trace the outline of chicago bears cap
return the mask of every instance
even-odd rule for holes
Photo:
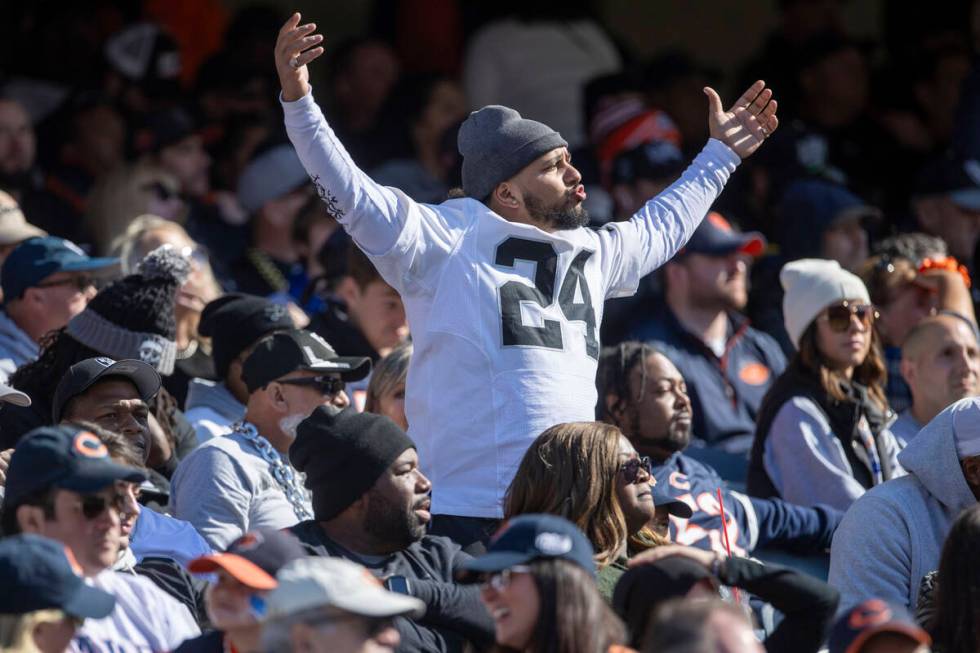
[[[222,569],[246,586],[256,590],[273,590],[277,585],[275,576],[280,569],[292,561],[306,556],[305,551],[297,538],[289,532],[267,529],[248,532],[233,542],[224,553],[218,553],[202,556],[190,561],[187,568],[194,573],[208,573]]]
[[[930,636],[919,626],[905,608],[879,599],[869,599],[859,604],[848,611],[838,620],[831,632],[828,644],[829,653],[859,653],[868,640],[880,633],[894,633],[907,636],[911,640],[921,645],[931,646]]]
[[[83,580],[81,568],[70,551],[60,542],[33,534],[21,534],[0,539],[0,587],[4,588],[0,595],[0,614],[8,615],[23,614],[46,609],[60,609],[72,617],[101,619],[109,615],[115,607],[115,597],[103,590],[87,585]]]
[[[23,499],[46,488],[55,487],[82,493],[97,492],[119,480],[140,483],[146,480],[146,475],[138,469],[117,464],[110,459],[107,448],[95,434],[77,426],[62,425],[33,429],[17,444],[8,466],[4,510],[18,506]]]
[[[525,514],[509,520],[491,542],[485,554],[464,563],[457,578],[460,582],[469,583],[476,582],[481,574],[496,572],[539,559],[565,559],[594,574],[595,568],[593,548],[587,538],[573,523],[559,516],[544,514]]]

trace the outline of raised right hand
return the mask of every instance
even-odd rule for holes
[[[297,12],[292,15],[280,30],[275,47],[275,59],[277,72],[280,80],[283,100],[289,102],[295,101],[305,96],[310,90],[307,64],[323,54],[324,48],[317,45],[323,41],[323,35],[313,33],[317,26],[312,23],[300,25],[301,15]]]

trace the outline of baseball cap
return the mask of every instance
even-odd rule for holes
[[[147,476],[138,469],[117,464],[111,461],[106,447],[96,435],[80,427],[68,425],[35,428],[18,443],[11,458],[7,472],[5,510],[15,507],[25,498],[46,488],[53,487],[84,493],[96,492],[120,480],[138,483],[145,481]]]
[[[652,497],[656,508],[665,508],[668,514],[682,518],[689,519],[693,514],[691,507],[686,503],[672,496],[665,490],[660,490],[660,484],[652,486]]]
[[[28,223],[21,209],[13,197],[4,191],[0,191],[0,245],[4,246],[19,243],[29,238],[47,236],[46,232]]]
[[[135,134],[133,146],[137,153],[158,152],[167,147],[175,144],[196,133],[196,125],[192,117],[184,109],[177,107],[171,107],[148,114]]]
[[[240,177],[237,189],[237,196],[240,204],[250,214],[256,212],[267,202],[283,196],[309,182],[309,177],[291,144],[281,144],[268,149],[257,156],[247,164]]]
[[[313,608],[331,607],[366,617],[384,617],[407,616],[413,618],[421,617],[425,611],[425,604],[419,599],[386,590],[376,578],[365,568],[351,561],[339,558],[317,557],[305,557],[290,563],[281,569],[277,575],[278,587],[265,598],[267,619],[287,616]]]
[[[130,359],[118,361],[108,357],[97,357],[84,360],[71,366],[59,382],[54,392],[52,404],[52,419],[55,424],[61,421],[62,413],[69,400],[83,393],[101,380],[111,377],[121,377],[131,381],[143,401],[147,402],[157,393],[161,386],[161,377],[153,367],[141,361]]]
[[[524,514],[508,521],[491,542],[485,554],[464,562],[457,577],[460,582],[467,583],[476,582],[481,574],[495,572],[540,559],[562,559],[570,561],[591,573],[595,574],[594,552],[590,543],[583,533],[571,522],[559,516],[544,514]]]
[[[115,597],[104,590],[89,586],[84,582],[81,569],[70,550],[61,543],[51,539],[31,534],[22,534],[0,539],[0,585],[5,589],[0,594],[0,614],[10,615],[23,614],[46,609],[60,609],[72,617],[101,619],[108,616],[115,608]]]
[[[767,244],[765,237],[760,232],[752,232],[742,233],[735,230],[729,222],[719,213],[710,210],[701,222],[688,242],[679,254],[684,255],[692,253],[714,256],[722,256],[737,252],[756,257],[762,254]]]
[[[968,159],[951,155],[946,155],[933,161],[924,168],[917,182],[916,196],[947,195],[954,204],[968,210],[980,211],[980,161],[973,158]]]
[[[371,363],[368,357],[340,357],[324,339],[315,333],[304,330],[293,329],[276,333],[260,341],[243,364],[242,377],[250,393],[296,370],[305,370],[326,373],[338,374],[345,383],[364,379],[370,371]]]
[[[272,590],[278,585],[275,576],[281,568],[294,560],[306,557],[306,553],[299,541],[295,536],[288,532],[266,529],[248,532],[234,541],[224,553],[216,553],[195,558],[189,562],[188,569],[194,573],[209,573],[222,569],[246,586],[256,590]]]
[[[198,328],[199,334],[212,338],[212,355],[219,378],[225,378],[232,361],[253,344],[265,336],[279,330],[290,330],[296,327],[286,307],[262,297],[240,293],[228,293],[206,304],[202,312]]]
[[[17,246],[9,255],[0,269],[0,280],[5,300],[20,298],[26,289],[34,286],[50,275],[59,272],[70,272],[91,271],[109,267],[118,264],[118,258],[93,258],[86,255],[84,251],[71,241],[51,236],[29,238]]]
[[[682,152],[675,144],[665,140],[659,140],[643,144],[617,155],[613,161],[611,175],[612,184],[631,184],[639,179],[658,180],[675,178],[685,169],[685,162]]]
[[[894,633],[904,635],[922,645],[931,646],[931,638],[914,620],[904,607],[878,599],[869,599],[847,611],[837,622],[831,631],[828,647],[830,653],[858,653],[870,638],[881,633]]]

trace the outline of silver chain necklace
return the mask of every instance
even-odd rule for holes
[[[267,439],[260,435],[251,423],[241,421],[233,424],[233,431],[240,434],[254,446],[263,460],[269,464],[271,474],[279,485],[291,505],[296,516],[301,521],[306,521],[314,518],[308,506],[308,495],[301,482],[298,474],[291,465],[287,464]]]

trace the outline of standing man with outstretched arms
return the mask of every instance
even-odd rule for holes
[[[415,348],[407,383],[406,415],[433,486],[433,533],[449,535],[465,545],[486,538],[501,515],[501,499],[527,447],[541,431],[559,422],[594,419],[599,328],[605,298],[633,295],[641,278],[671,258],[685,244],[742,158],[754,152],[777,126],[776,103],[762,81],[754,83],[728,112],[713,89],[708,88],[710,141],[676,182],[646,204],[629,221],[611,224],[597,231],[586,228],[585,191],[560,134],[503,106],[487,106],[471,114],[460,128],[457,145],[463,157],[463,197],[435,205],[417,204],[399,190],[378,185],[356,167],[313,101],[307,65],[323,53],[322,38],[295,13],[281,29],[275,49],[287,132],[320,197],[405,303]]]

